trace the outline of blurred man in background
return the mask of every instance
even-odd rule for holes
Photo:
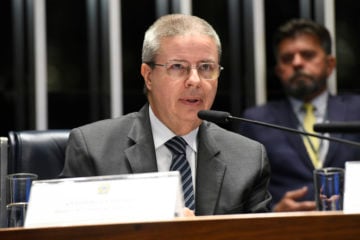
[[[329,32],[325,27],[312,21],[303,19],[294,19],[279,27],[274,37],[274,50],[276,61],[275,73],[279,78],[288,97],[283,100],[272,102],[245,110],[243,117],[313,133],[313,124],[335,121],[360,121],[360,96],[350,95],[332,96],[328,90],[328,79],[337,64],[335,58],[331,53],[332,44]],[[315,209],[313,181],[313,170],[322,167],[337,167],[344,168],[345,161],[360,160],[360,148],[349,145],[328,141],[251,124],[242,124],[237,130],[242,134],[264,144],[267,150],[272,172],[270,184],[270,191],[273,197],[272,207],[274,211],[302,211]],[[340,133],[333,136],[360,142],[360,134],[344,134]]]

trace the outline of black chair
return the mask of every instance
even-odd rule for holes
[[[25,172],[34,173],[38,175],[39,179],[50,179],[57,178],[61,171],[64,165],[65,154],[65,150],[70,130],[29,130],[25,131],[10,131],[8,135],[8,144],[9,148],[8,155],[8,173]]]
[[[6,199],[5,201],[6,191],[5,176],[8,174],[22,172],[34,173],[38,175],[38,179],[52,179],[57,178],[63,169],[65,157],[65,151],[70,130],[64,129],[62,130],[36,130],[14,131],[9,131],[7,139],[1,138],[4,140],[1,143],[2,153],[0,165],[1,175],[0,182],[1,188],[0,197],[1,195],[0,214],[0,227],[6,227]],[[8,148],[6,153],[3,148]]]
[[[6,227],[7,223],[6,220],[6,183],[5,185],[7,172],[8,150],[8,139],[9,138],[1,136],[3,137],[0,137],[0,227]]]

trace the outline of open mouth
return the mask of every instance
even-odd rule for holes
[[[196,98],[185,98],[180,100],[182,101],[182,102],[190,104],[195,104],[200,102],[200,99]]]
[[[195,103],[199,101],[200,100],[194,99],[187,99],[186,101],[190,102],[191,103]]]

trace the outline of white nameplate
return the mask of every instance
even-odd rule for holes
[[[345,176],[344,197],[344,213],[360,213],[360,190],[359,186],[360,180],[360,162],[356,161],[345,162]]]
[[[169,220],[182,215],[183,201],[180,181],[180,176],[178,172],[157,172],[152,173],[91,177],[33,181],[25,223],[25,227],[61,226],[74,225],[123,222],[140,221]]]

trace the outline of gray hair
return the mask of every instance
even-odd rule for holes
[[[150,63],[154,61],[158,51],[160,47],[160,43],[161,39],[174,36],[191,34],[193,33],[206,35],[214,39],[218,49],[219,61],[220,59],[222,50],[221,49],[221,43],[218,35],[210,24],[204,20],[198,17],[189,15],[179,14],[169,14],[161,17],[150,26],[146,32],[143,43],[142,54],[142,63]]]

